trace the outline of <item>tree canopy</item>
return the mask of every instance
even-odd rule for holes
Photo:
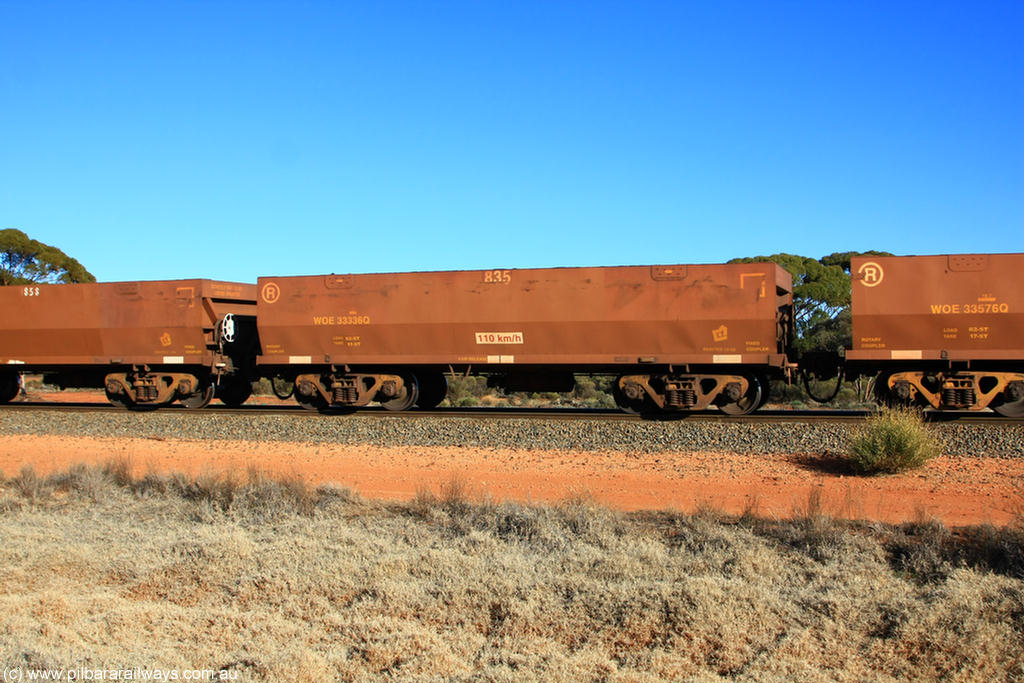
[[[18,285],[34,283],[46,283],[50,284],[65,283],[95,282],[95,277],[90,273],[76,260],[57,248],[32,239],[22,231],[14,229],[0,230],[0,285]]]

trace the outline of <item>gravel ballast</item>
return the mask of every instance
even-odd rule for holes
[[[843,422],[746,423],[728,420],[618,421],[549,418],[400,417],[365,414],[324,416],[307,414],[302,416],[170,412],[137,413],[123,412],[77,412],[57,410],[15,411],[0,412],[0,434],[50,434],[75,436],[202,439],[271,442],[366,444],[381,446],[451,446],[460,447],[633,452],[720,452],[776,454],[842,452],[857,423]],[[930,425],[945,442],[947,455],[998,457],[1024,457],[1024,426],[1019,424],[953,423]]]

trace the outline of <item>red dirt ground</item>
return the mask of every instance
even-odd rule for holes
[[[737,515],[750,506],[759,515],[788,517],[806,510],[813,490],[820,492],[822,511],[831,516],[897,522],[933,517],[951,526],[989,522],[1000,526],[1021,517],[1024,511],[1020,482],[1024,479],[1024,459],[939,458],[920,471],[896,476],[862,478],[830,474],[828,464],[798,457],[744,456],[724,453],[638,454],[420,447],[383,447],[304,444],[42,436],[0,436],[0,471],[9,477],[29,463],[41,474],[63,469],[75,463],[102,463],[115,458],[127,458],[138,475],[150,471],[194,474],[234,472],[242,476],[253,466],[269,475],[298,476],[310,483],[332,483],[351,488],[365,497],[407,501],[423,488],[435,492],[457,480],[475,497],[487,495],[496,500],[553,501],[581,495],[620,509],[673,509],[691,511],[705,504]]]
[[[582,495],[619,509],[675,509],[689,512],[706,505],[737,515],[747,509],[764,516],[787,517],[807,511],[814,492],[824,513],[837,517],[896,522],[933,518],[950,525],[989,523],[1000,525],[1024,519],[1024,459],[940,457],[921,470],[899,475],[868,478],[841,475],[830,461],[812,456],[756,456],[721,453],[629,453],[421,447],[385,447],[264,442],[41,436],[0,436],[0,472],[10,477],[28,463],[44,474],[79,462],[102,463],[115,458],[128,458],[136,472],[244,473],[252,466],[269,475],[298,476],[310,483],[332,483],[353,489],[364,497],[407,501],[423,488],[435,492],[455,481],[465,486],[472,496],[498,500],[555,501]],[[54,396],[33,394],[31,399],[86,401],[90,392],[63,392]]]

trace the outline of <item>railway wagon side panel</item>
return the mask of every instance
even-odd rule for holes
[[[0,364],[51,367],[55,366],[127,364],[205,364],[213,358],[208,349],[209,331],[226,309],[247,315],[255,314],[255,287],[251,285],[203,280],[45,285],[0,288],[0,304],[4,312],[0,330]]]
[[[898,360],[933,359],[958,360],[1024,360],[1024,290],[1019,285],[1024,266],[1024,254],[979,254],[975,255],[955,255],[857,258],[852,261],[853,350],[848,355],[849,359]]]
[[[100,308],[96,294],[98,286],[93,284],[67,284],[63,285],[34,285],[0,287],[0,310],[4,311],[0,319],[0,365],[21,365],[93,363],[104,355],[100,323]]]
[[[876,397],[884,403],[925,406],[940,410],[982,410],[990,408],[1006,416],[1024,418],[1024,293],[1019,286],[1020,274],[1024,268],[1024,254],[973,254],[853,259],[852,302],[854,349],[847,353],[847,368],[857,374],[879,374],[875,387]]]
[[[743,264],[739,265],[532,269],[260,278],[258,289],[259,322],[264,364],[428,364],[613,365],[645,363],[781,363],[778,336],[778,309],[781,301],[791,301],[791,278],[774,264]]]

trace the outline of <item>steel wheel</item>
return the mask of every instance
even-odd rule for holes
[[[719,405],[719,409],[726,414],[733,416],[746,415],[756,410],[762,403],[762,389],[760,381],[755,377],[751,375],[745,376],[748,382],[748,389],[745,395],[741,397],[736,401]]]
[[[183,398],[178,401],[185,407],[189,409],[199,409],[207,406],[213,400],[215,389],[212,384],[206,384],[197,391]]]
[[[873,389],[873,393],[876,404],[882,407],[889,408],[894,407],[895,403],[895,399],[892,394],[888,386],[889,375],[884,372],[875,377]]]
[[[0,374],[0,403],[5,403],[9,402],[18,396],[20,389],[18,381],[17,374],[10,373]]]
[[[769,375],[759,375],[758,378],[761,388],[761,397],[755,409],[757,410],[764,406],[769,401],[771,394],[771,381]]]
[[[990,406],[993,410],[1003,416],[1017,419],[1024,418],[1024,399],[1022,399],[1017,401],[1004,403]]]
[[[216,390],[216,396],[221,402],[230,407],[240,407],[252,394],[252,383],[244,379],[235,378],[233,379],[222,379]]]
[[[108,402],[117,407],[122,408],[130,408],[134,403],[123,393],[112,393],[108,390],[105,391]]]
[[[646,394],[638,399],[631,399],[624,394],[617,380],[613,385],[613,397],[617,406],[624,412],[631,414],[641,414],[646,412],[648,402]]]
[[[387,401],[381,401],[381,406],[390,411],[402,411],[407,410],[417,403],[419,395],[419,386],[415,376],[408,374],[403,374],[402,377],[404,386],[401,393],[397,396]]]
[[[327,410],[328,406],[326,402],[317,392],[312,396],[303,396],[296,391],[295,397],[298,404],[306,410],[323,412]]]
[[[422,409],[428,410],[436,407],[446,398],[448,387],[448,383],[444,374],[440,372],[425,372],[417,374],[417,379],[419,387],[419,395],[415,405]]]

